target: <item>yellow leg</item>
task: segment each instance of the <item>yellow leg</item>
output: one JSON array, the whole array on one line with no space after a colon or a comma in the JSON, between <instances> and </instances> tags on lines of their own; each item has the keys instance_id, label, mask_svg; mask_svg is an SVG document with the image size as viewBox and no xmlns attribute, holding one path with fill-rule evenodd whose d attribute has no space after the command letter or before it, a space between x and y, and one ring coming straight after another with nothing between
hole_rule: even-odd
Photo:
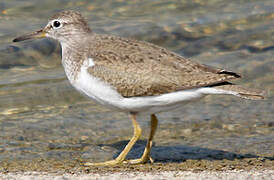
<instances>
[{"instance_id":1,"label":"yellow leg","mask_svg":"<svg viewBox=\"0 0 274 180\"><path fill-rule=\"evenodd\" d=\"M86 166L108 166L121 164L125 159L127 155L133 146L140 137L142 131L136 119L136 114L131 112L130 117L132 120L133 125L134 129L134 134L130 141L129 142L124 149L116 159L104 162L96 163L90 163L88 162L83 164Z\"/></svg>"},{"instance_id":2,"label":"yellow leg","mask_svg":"<svg viewBox=\"0 0 274 180\"><path fill-rule=\"evenodd\" d=\"M152 141L156 131L157 130L158 120L156 116L157 115L152 114L151 117L151 129L150 133L145 149L141 158L132 160L125 161L125 163L134 164L140 164L145 163L149 160L150 160L152 164L153 163L153 159L150 157L150 153L152 145Z\"/></svg>"}]
</instances>

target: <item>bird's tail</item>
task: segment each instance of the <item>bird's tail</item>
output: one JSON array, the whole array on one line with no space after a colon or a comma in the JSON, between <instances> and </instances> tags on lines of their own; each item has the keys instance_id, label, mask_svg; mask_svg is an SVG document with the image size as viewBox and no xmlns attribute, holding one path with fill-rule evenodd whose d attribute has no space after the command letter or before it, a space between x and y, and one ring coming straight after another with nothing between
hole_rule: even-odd
<instances>
[{"instance_id":1,"label":"bird's tail","mask_svg":"<svg viewBox=\"0 0 274 180\"><path fill-rule=\"evenodd\" d=\"M246 99L255 100L261 100L265 98L265 91L260 90L256 89L250 89L243 87L239 85L232 84L228 83L230 84L218 85L220 86L214 86L214 88L219 90L223 90L227 92L231 92L231 94L232 94L239 97Z\"/></svg>"}]
</instances>

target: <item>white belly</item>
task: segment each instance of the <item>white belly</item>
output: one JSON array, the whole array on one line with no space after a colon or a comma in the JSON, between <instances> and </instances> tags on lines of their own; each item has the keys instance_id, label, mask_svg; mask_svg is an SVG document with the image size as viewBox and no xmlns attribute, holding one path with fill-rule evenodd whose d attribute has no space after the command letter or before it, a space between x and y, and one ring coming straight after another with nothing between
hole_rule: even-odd
<instances>
[{"instance_id":1,"label":"white belly","mask_svg":"<svg viewBox=\"0 0 274 180\"><path fill-rule=\"evenodd\" d=\"M130 112L151 113L149 114L166 111L177 108L186 103L193 100L201 98L208 94L229 94L222 90L206 87L180 91L165 94L157 96L135 97L126 98L121 96L114 88L100 80L94 77L87 72L88 65L83 65L80 72L75 80L71 82L74 87L78 90L97 102L109 108L121 111Z\"/></svg>"},{"instance_id":2,"label":"white belly","mask_svg":"<svg viewBox=\"0 0 274 180\"><path fill-rule=\"evenodd\" d=\"M204 96L200 93L196 93L193 91L184 91L171 93L158 96L134 97L127 98L123 97L114 89L110 86L103 82L93 77L86 72L81 72L78 77L80 77L75 82L74 87L78 90L97 102L109 108L121 111L132 112L141 112L154 113L158 112L167 111L176 107L182 104L187 101L193 100Z\"/></svg>"}]
</instances>

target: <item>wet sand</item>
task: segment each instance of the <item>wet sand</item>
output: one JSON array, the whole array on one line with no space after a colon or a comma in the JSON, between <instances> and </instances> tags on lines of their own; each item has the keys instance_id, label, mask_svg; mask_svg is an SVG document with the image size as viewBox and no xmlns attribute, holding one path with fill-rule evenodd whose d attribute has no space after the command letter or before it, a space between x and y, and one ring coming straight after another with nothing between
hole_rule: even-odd
<instances>
[{"instance_id":1,"label":"wet sand","mask_svg":"<svg viewBox=\"0 0 274 180\"><path fill-rule=\"evenodd\" d=\"M0 179L54 179L52 178L60 179L139 179L213 179L259 179L270 180L274 178L273 159L259 158L245 158L247 159L225 160L214 161L206 160L190 160L180 163L158 163L142 165L126 165L110 167L87 167L81 166L81 162L77 161L74 162L68 161L67 162L54 160L50 161L45 161L41 160L28 162L24 161L15 163L11 162L6 164L1 163L1 170Z\"/></svg>"},{"instance_id":2,"label":"wet sand","mask_svg":"<svg viewBox=\"0 0 274 180\"><path fill-rule=\"evenodd\" d=\"M179 163L171 162L140 165L125 165L110 167L85 167L81 165L82 160L74 161L57 161L54 159L50 161L48 160L23 161L1 163L1 171L0 178L9 179L31 179L35 176L35 179L52 179L50 178L71 179L75 178L84 179L95 179L99 178L106 179L154 179L156 178L165 179L169 178L174 179L178 178L191 179L203 179L207 178L214 179L238 179L273 179L274 173L273 159L267 158L245 158L241 158L230 160L189 160Z\"/></svg>"}]
</instances>

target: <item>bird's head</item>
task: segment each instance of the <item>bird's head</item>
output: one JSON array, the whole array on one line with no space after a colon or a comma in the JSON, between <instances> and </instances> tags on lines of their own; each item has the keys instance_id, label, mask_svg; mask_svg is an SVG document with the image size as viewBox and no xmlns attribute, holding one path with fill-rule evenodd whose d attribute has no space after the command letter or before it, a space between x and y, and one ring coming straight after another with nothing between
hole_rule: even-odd
<instances>
[{"instance_id":1,"label":"bird's head","mask_svg":"<svg viewBox=\"0 0 274 180\"><path fill-rule=\"evenodd\" d=\"M61 42L66 41L68 41L74 37L72 36L78 36L80 39L82 35L86 35L87 33L91 33L91 30L88 25L86 21L80 13L73 11L63 11L61 12L56 14L51 18L49 19L48 23L43 29L27 34L21 36L14 39L13 42L17 42L26 40L31 39L35 39L47 37L55 39Z\"/></svg>"}]
</instances>

